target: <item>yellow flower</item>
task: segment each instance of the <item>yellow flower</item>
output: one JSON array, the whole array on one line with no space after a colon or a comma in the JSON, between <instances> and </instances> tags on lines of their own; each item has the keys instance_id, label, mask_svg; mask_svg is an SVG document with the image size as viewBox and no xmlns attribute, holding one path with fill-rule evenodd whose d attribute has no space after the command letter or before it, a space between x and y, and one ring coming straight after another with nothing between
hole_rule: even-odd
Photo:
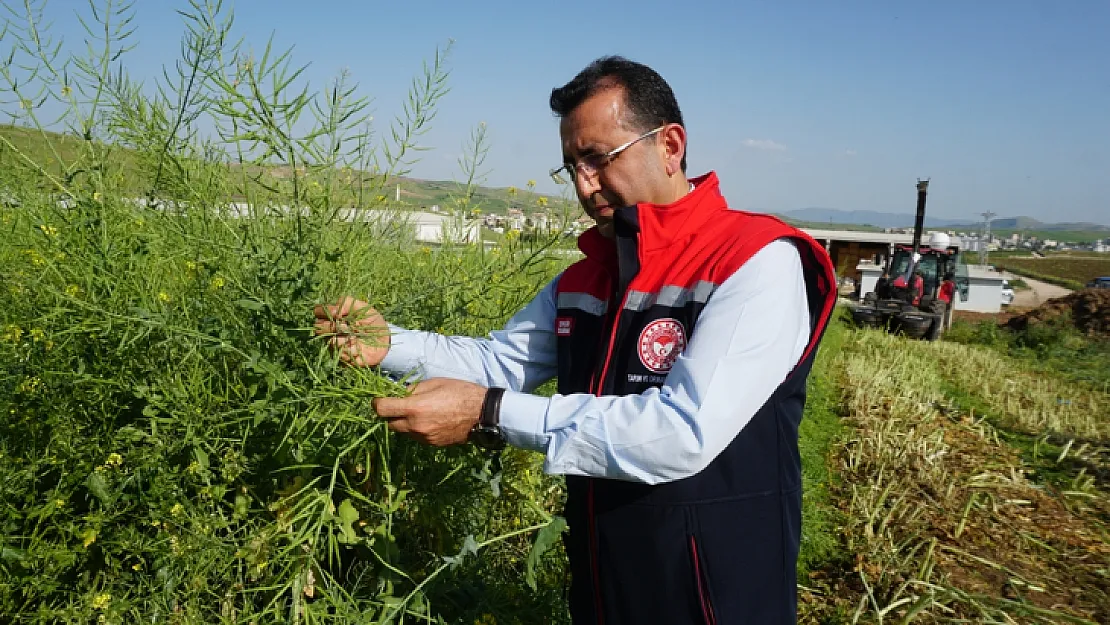
<instances>
[{"instance_id":1,"label":"yellow flower","mask_svg":"<svg viewBox=\"0 0 1110 625\"><path fill-rule=\"evenodd\" d=\"M109 454L104 464L109 467L118 467L123 464L123 460L122 456L118 453L112 452L114 453Z\"/></svg>"},{"instance_id":2,"label":"yellow flower","mask_svg":"<svg viewBox=\"0 0 1110 625\"><path fill-rule=\"evenodd\" d=\"M142 568L142 563L134 563L131 568L135 571L140 571L143 567Z\"/></svg>"},{"instance_id":3,"label":"yellow flower","mask_svg":"<svg viewBox=\"0 0 1110 625\"><path fill-rule=\"evenodd\" d=\"M80 288L76 285L70 285L66 286L65 292L67 296L72 297L76 297L80 292Z\"/></svg>"},{"instance_id":4,"label":"yellow flower","mask_svg":"<svg viewBox=\"0 0 1110 625\"><path fill-rule=\"evenodd\" d=\"M42 340L44 337L44 331L40 328L33 328L29 333L32 340L36 342Z\"/></svg>"},{"instance_id":5,"label":"yellow flower","mask_svg":"<svg viewBox=\"0 0 1110 625\"><path fill-rule=\"evenodd\" d=\"M35 250L25 250L25 254L30 258L32 265L36 266L40 266L45 264L45 259Z\"/></svg>"},{"instance_id":6,"label":"yellow flower","mask_svg":"<svg viewBox=\"0 0 1110 625\"><path fill-rule=\"evenodd\" d=\"M56 236L58 230L54 227L42 224L44 225L39 225L39 229L45 234L49 237Z\"/></svg>"},{"instance_id":7,"label":"yellow flower","mask_svg":"<svg viewBox=\"0 0 1110 625\"><path fill-rule=\"evenodd\" d=\"M24 380L17 389L19 391L28 394L33 394L39 390L42 386L42 383L40 379L36 377L29 377Z\"/></svg>"},{"instance_id":8,"label":"yellow flower","mask_svg":"<svg viewBox=\"0 0 1110 625\"><path fill-rule=\"evenodd\" d=\"M191 271L195 271L197 268L197 264L193 261L186 261L185 266L187 270Z\"/></svg>"},{"instance_id":9,"label":"yellow flower","mask_svg":"<svg viewBox=\"0 0 1110 625\"><path fill-rule=\"evenodd\" d=\"M96 201L100 201L102 196L100 192L94 192L93 195L93 200Z\"/></svg>"},{"instance_id":10,"label":"yellow flower","mask_svg":"<svg viewBox=\"0 0 1110 625\"><path fill-rule=\"evenodd\" d=\"M535 187L537 182L533 179L529 179L527 183L528 188L531 189Z\"/></svg>"},{"instance_id":11,"label":"yellow flower","mask_svg":"<svg viewBox=\"0 0 1110 625\"><path fill-rule=\"evenodd\" d=\"M61 88L61 93L63 97L68 97L72 92L72 90L70 86L66 85Z\"/></svg>"},{"instance_id":12,"label":"yellow flower","mask_svg":"<svg viewBox=\"0 0 1110 625\"><path fill-rule=\"evenodd\" d=\"M23 333L22 329L15 325L10 325L10 324L5 327L5 331L2 338L5 342L18 343Z\"/></svg>"},{"instance_id":13,"label":"yellow flower","mask_svg":"<svg viewBox=\"0 0 1110 625\"><path fill-rule=\"evenodd\" d=\"M112 596L108 593L102 593L93 598L92 607L97 610L104 610L108 608L111 602Z\"/></svg>"},{"instance_id":14,"label":"yellow flower","mask_svg":"<svg viewBox=\"0 0 1110 625\"><path fill-rule=\"evenodd\" d=\"M176 503L171 509L171 515L176 517L181 515L184 511L184 507L180 503Z\"/></svg>"},{"instance_id":15,"label":"yellow flower","mask_svg":"<svg viewBox=\"0 0 1110 625\"><path fill-rule=\"evenodd\" d=\"M210 285L213 290L220 289L224 287L226 283L224 279L219 276L217 276L212 279Z\"/></svg>"},{"instance_id":16,"label":"yellow flower","mask_svg":"<svg viewBox=\"0 0 1110 625\"><path fill-rule=\"evenodd\" d=\"M548 198L546 197L542 197L542 196L537 199L537 204L541 207L546 207L548 203Z\"/></svg>"},{"instance_id":17,"label":"yellow flower","mask_svg":"<svg viewBox=\"0 0 1110 625\"><path fill-rule=\"evenodd\" d=\"M158 292L158 298L161 302L166 303L170 302L172 298L170 295L163 291Z\"/></svg>"}]
</instances>

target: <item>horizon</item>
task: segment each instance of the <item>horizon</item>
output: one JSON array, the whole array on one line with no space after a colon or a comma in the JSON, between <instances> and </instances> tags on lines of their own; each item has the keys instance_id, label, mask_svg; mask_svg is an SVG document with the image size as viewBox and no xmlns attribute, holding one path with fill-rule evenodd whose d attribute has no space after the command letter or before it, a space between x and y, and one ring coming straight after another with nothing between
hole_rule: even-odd
<instances>
[{"instance_id":1,"label":"horizon","mask_svg":"<svg viewBox=\"0 0 1110 625\"><path fill-rule=\"evenodd\" d=\"M402 5L303 4L279 1L235 4L235 34L260 52L271 34L278 51L291 46L294 64L309 64L303 78L319 90L344 67L374 100L375 118L390 119L399 112L407 86L438 47L452 39L450 89L421 145L429 149L408 176L428 180L459 179L457 161L469 132L484 120L492 138L483 186L509 188L536 179L538 193L561 194L546 172L561 161L556 120L547 107L548 95L596 57L616 53L652 66L672 84L691 136L688 153L690 175L716 171L733 208L778 213L816 207L900 214L913 211L915 180L931 177L929 218L975 221L983 211L1049 223L1084 222L1104 224L1110 211L1110 193L1103 181L1110 170L1110 76L1101 62L1110 56L1110 3L1093 2L1051 6L1033 0L963 3L947 0L925 6L903 6L863 0L841 5L757 6L753 3L711 3L670 30L658 19L670 6L658 1L597 5L572 2L555 11L500 2L485 2L482 9L438 2L422 5L419 12ZM186 3L135 5L136 47L119 60L135 79L152 83L176 59L183 23L175 11ZM82 50L84 36L72 6L48 3L46 15L66 51ZM568 29L547 25L554 19L568 19Z\"/></svg>"}]
</instances>

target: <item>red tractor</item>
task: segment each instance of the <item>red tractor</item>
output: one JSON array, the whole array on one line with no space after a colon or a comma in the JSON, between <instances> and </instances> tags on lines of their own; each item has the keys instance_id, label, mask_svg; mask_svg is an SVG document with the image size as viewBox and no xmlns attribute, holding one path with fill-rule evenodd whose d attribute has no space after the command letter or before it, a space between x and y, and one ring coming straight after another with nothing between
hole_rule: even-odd
<instances>
[{"instance_id":1,"label":"red tractor","mask_svg":"<svg viewBox=\"0 0 1110 625\"><path fill-rule=\"evenodd\" d=\"M921 245L928 180L917 182L918 197L912 246L896 245L874 290L864 295L863 301L851 312L854 322L861 326L886 327L893 332L898 332L914 338L938 339L945 328L948 309L958 296L966 300L968 287L967 269L961 259L958 247L950 245L950 238L944 233L933 233L927 246Z\"/></svg>"}]
</instances>

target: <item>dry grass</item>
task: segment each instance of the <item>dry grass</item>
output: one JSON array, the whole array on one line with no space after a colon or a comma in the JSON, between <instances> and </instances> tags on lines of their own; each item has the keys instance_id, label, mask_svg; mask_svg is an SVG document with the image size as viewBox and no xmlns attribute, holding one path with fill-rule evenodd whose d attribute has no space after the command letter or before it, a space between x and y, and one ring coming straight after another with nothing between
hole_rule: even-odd
<instances>
[{"instance_id":1,"label":"dry grass","mask_svg":"<svg viewBox=\"0 0 1110 625\"><path fill-rule=\"evenodd\" d=\"M1063 436L1091 439L1110 440L1110 394L1029 369L1017 360L1001 357L998 352L982 347L952 343L914 344L916 354L936 360L945 381L965 392L976 396L988 405L993 413L1003 419L1006 426L1033 433L1049 432Z\"/></svg>"},{"instance_id":2,"label":"dry grass","mask_svg":"<svg viewBox=\"0 0 1110 625\"><path fill-rule=\"evenodd\" d=\"M850 334L840 361L845 413L854 433L840 454L843 489L837 494L847 520L844 532L848 550L855 557L845 571L829 571L821 581L824 597L803 592L803 620L890 623L929 622L1019 623L1110 622L1110 598L1105 591L1110 574L1110 547L1105 523L1110 517L1105 495L1088 482L1084 493L1092 504L1079 510L1068 506L1065 497L1031 482L1019 451L1002 441L994 425L959 407L950 393L951 362L970 356L952 346L908 341L877 332L863 331ZM1049 422L1065 431L1082 431L1097 437L1106 432L1074 406L1052 413L1043 399L1061 387L1037 382L1027 392L1011 390L1012 399L996 399L1013 421L1034 428ZM997 394L991 382L964 379L984 400ZM990 374L1006 373L1014 383L1030 382L1020 370L995 368ZM1105 397L1083 396L1086 408L1106 406Z\"/></svg>"}]
</instances>

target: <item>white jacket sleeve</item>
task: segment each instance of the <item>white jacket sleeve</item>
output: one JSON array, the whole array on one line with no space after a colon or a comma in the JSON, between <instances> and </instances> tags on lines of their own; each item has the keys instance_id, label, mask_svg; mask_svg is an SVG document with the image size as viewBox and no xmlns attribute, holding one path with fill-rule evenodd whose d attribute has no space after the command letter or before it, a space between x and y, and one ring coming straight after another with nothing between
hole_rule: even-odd
<instances>
[{"instance_id":1,"label":"white jacket sleeve","mask_svg":"<svg viewBox=\"0 0 1110 625\"><path fill-rule=\"evenodd\" d=\"M388 372L422 379L442 377L471 381L489 387L495 386L528 393L557 374L557 352L554 325L556 314L555 288L558 280L557 276L524 308L510 319L502 330L491 332L487 338L458 337L405 329L391 325L391 346L381 365Z\"/></svg>"}]
</instances>

